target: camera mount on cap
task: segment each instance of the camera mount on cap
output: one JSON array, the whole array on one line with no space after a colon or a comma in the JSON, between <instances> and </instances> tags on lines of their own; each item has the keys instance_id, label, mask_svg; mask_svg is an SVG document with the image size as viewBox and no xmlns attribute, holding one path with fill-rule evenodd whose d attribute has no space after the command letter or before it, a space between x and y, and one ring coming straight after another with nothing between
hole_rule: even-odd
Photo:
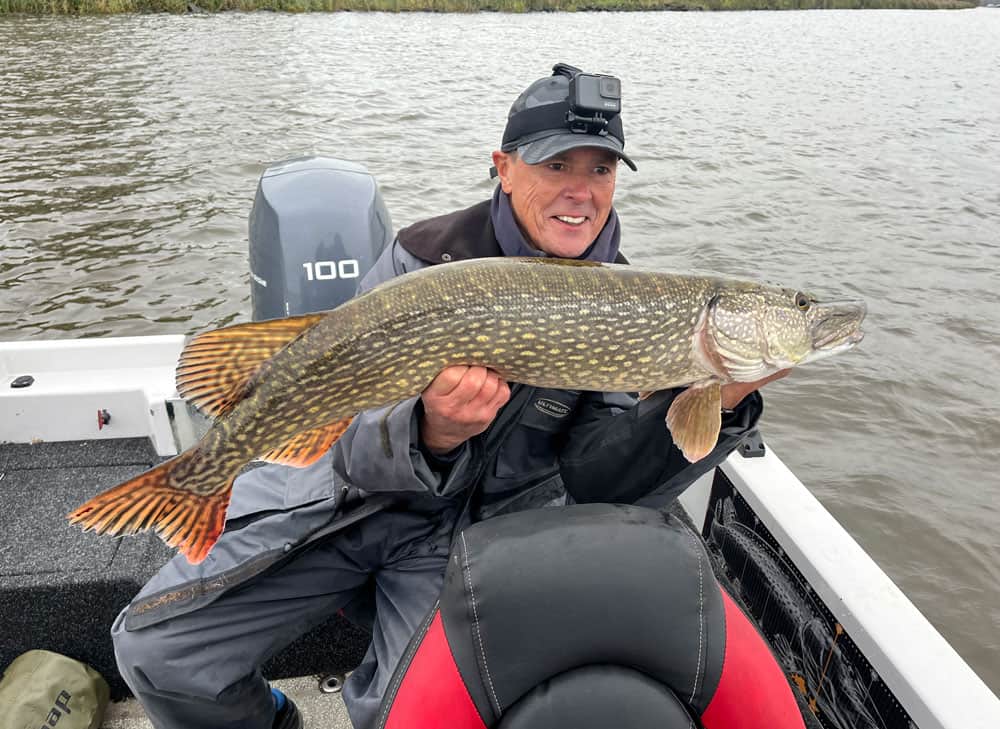
<instances>
[{"instance_id":1,"label":"camera mount on cap","mask_svg":"<svg viewBox=\"0 0 1000 729\"><path fill-rule=\"evenodd\" d=\"M548 131L557 133L561 130L568 130L575 133L614 137L624 145L624 135L619 115L621 110L621 81L615 76L585 73L576 67L563 63L553 65L553 76L563 76L569 79L569 90L567 98L563 101L529 107L510 115L503 137L501 150L508 153L524 143L526 137Z\"/></svg>"},{"instance_id":2,"label":"camera mount on cap","mask_svg":"<svg viewBox=\"0 0 1000 729\"><path fill-rule=\"evenodd\" d=\"M557 63L553 68L553 75L564 75L570 79L568 101L570 109L566 115L567 126L573 131L580 133L601 134L607 128L609 120L621 112L621 83L618 78L608 75L585 73L580 69L565 63Z\"/></svg>"}]
</instances>

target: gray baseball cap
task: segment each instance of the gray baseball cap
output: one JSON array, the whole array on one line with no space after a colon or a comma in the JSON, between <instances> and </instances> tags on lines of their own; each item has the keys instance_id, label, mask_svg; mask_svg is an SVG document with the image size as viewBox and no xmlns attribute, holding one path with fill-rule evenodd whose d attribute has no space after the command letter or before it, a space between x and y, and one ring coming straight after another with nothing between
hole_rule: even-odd
<instances>
[{"instance_id":1,"label":"gray baseball cap","mask_svg":"<svg viewBox=\"0 0 1000 729\"><path fill-rule=\"evenodd\" d=\"M573 131L566 121L566 113L569 109L570 78L562 73L557 73L551 76L539 79L526 88L516 99L510 109L501 148L505 152L517 151L526 164L537 164L570 149L578 147L595 147L609 150L615 154L633 170L637 169L636 165L624 151L624 135L619 115L614 115L602 133Z\"/></svg>"}]
</instances>

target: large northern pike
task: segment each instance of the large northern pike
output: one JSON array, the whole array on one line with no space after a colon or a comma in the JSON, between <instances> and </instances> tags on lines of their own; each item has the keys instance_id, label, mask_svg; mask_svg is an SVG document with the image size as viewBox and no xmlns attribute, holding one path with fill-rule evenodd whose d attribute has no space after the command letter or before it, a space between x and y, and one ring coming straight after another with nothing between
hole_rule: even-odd
<instances>
[{"instance_id":1,"label":"large northern pike","mask_svg":"<svg viewBox=\"0 0 1000 729\"><path fill-rule=\"evenodd\" d=\"M69 516L71 521L100 533L131 534L152 528L193 562L202 561L222 531L233 480L247 462L258 459L302 467L314 462L337 440L357 413L403 400L420 393L443 368L456 364L489 366L507 380L540 387L595 391L650 392L690 384L672 403L666 419L674 441L690 461L701 459L714 448L720 428L720 385L734 381L755 381L777 371L847 350L862 339L863 302L822 303L806 293L754 283L650 271L635 266L592 264L536 258L487 258L433 266L388 281L326 313L228 327L195 336L183 350L177 373L178 392L217 420L200 441L186 452L88 501Z\"/></svg>"}]
</instances>

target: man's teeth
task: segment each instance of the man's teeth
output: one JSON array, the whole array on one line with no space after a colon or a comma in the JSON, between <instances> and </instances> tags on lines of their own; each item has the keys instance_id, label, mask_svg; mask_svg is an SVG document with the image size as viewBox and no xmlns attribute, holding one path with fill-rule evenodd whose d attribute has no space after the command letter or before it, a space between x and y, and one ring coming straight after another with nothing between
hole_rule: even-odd
<instances>
[{"instance_id":1,"label":"man's teeth","mask_svg":"<svg viewBox=\"0 0 1000 729\"><path fill-rule=\"evenodd\" d=\"M557 219L568 224L575 225L581 224L586 220L586 216L575 217L558 215L560 216L555 216Z\"/></svg>"}]
</instances>

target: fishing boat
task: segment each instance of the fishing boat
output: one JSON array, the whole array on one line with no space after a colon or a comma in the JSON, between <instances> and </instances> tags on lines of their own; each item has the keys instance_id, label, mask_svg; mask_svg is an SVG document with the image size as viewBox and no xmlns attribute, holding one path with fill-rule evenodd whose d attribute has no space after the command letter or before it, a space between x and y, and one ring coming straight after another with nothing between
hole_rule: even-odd
<instances>
[{"instance_id":1,"label":"fishing boat","mask_svg":"<svg viewBox=\"0 0 1000 729\"><path fill-rule=\"evenodd\" d=\"M186 336L168 335L0 343L0 522L4 535L0 555L0 668L28 649L46 648L91 664L109 680L114 698L126 700L112 707L105 727L147 726L116 671L108 630L115 615L172 553L151 534L113 540L84 533L67 523L65 513L100 491L129 478L196 443L208 422L177 394L173 373ZM1000 701L924 616L787 467L757 432L719 467L701 477L672 505L651 504L667 511L705 546L714 573L767 641L797 699L807 726L837 729L995 729L1000 726ZM357 282L393 237L391 221L373 176L360 164L312 156L274 164L261 175L250 221L251 316L264 319L327 309L353 295ZM265 665L264 674L286 687L313 726L349 726L333 695L363 654L367 640L363 605L354 613L334 615Z\"/></svg>"}]
</instances>

